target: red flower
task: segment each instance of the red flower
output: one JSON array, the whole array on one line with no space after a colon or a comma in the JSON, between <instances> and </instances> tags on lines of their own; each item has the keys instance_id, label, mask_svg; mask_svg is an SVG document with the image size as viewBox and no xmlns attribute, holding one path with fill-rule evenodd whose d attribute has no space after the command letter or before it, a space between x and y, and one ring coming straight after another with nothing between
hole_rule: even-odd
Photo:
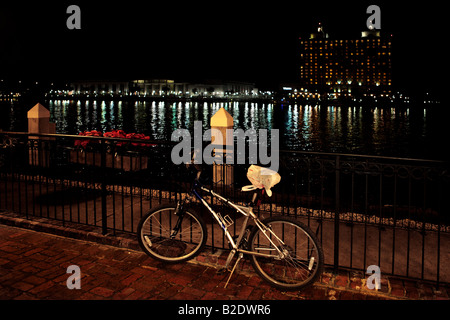
<instances>
[{"instance_id":1,"label":"red flower","mask_svg":"<svg viewBox=\"0 0 450 320\"><path fill-rule=\"evenodd\" d=\"M79 147L86 148L86 146L90 143L95 143L98 141L86 140L76 140L75 143L75 147ZM78 135L83 136L102 136L102 133L98 131L94 130L92 131L84 131L79 133Z\"/></svg>"},{"instance_id":2,"label":"red flower","mask_svg":"<svg viewBox=\"0 0 450 320\"><path fill-rule=\"evenodd\" d=\"M84 136L96 136L101 137L120 138L135 139L146 140L150 140L150 137L143 134L131 133L126 133L122 130L113 130L109 132L102 133L102 132L95 130L87 131L81 132L77 135ZM80 147L85 148L90 143L99 143L95 140L75 140L75 147ZM144 147L157 146L154 144L144 143L132 142L131 144L134 146L140 146ZM127 142L123 141L117 141L116 144L117 148L127 144Z\"/></svg>"}]
</instances>

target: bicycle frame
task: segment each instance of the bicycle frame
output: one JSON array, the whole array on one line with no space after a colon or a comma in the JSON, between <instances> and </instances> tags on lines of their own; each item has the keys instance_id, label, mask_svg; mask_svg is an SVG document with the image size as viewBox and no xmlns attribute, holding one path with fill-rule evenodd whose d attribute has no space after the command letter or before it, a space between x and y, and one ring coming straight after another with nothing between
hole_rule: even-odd
<instances>
[{"instance_id":1,"label":"bicycle frame","mask_svg":"<svg viewBox=\"0 0 450 320\"><path fill-rule=\"evenodd\" d=\"M238 205L209 189L205 187L196 179L193 184L191 195L193 195L209 210L211 214L224 231L227 238L233 249L232 249L224 268L227 268L235 253L239 253L274 258L273 255L250 251L239 248L241 242L245 233L245 232L250 217L277 251L279 260L284 257L283 252L281 252L266 232L268 231L272 237L276 238L280 243L285 244L282 240L273 233L270 229L265 226L253 212L253 208L251 205L245 206ZM197 189L204 191L217 198L226 204L232 207L245 216L245 219L241 228L238 238L235 243L228 229L231 224L224 218L220 214L215 212L208 204L199 193ZM255 192L252 203L256 197L256 193Z\"/></svg>"},{"instance_id":2,"label":"bicycle frame","mask_svg":"<svg viewBox=\"0 0 450 320\"><path fill-rule=\"evenodd\" d=\"M224 266L217 271L219 275L231 270L225 285L227 286L240 261L246 255L257 274L276 288L294 290L310 285L316 280L323 268L324 259L323 250L317 238L311 229L293 217L275 216L265 219L253 210L259 206L260 198L256 203L258 192L264 194L265 189L257 190L255 184L243 187L241 191L254 191L251 201L241 204L231 201L227 197L217 193L210 187L203 185L200 179L201 171L196 165L197 177L193 181L187 196L178 198L178 202L165 204L151 210L141 218L138 227L138 240L143 251L153 258L168 263L184 262L197 256L207 243L208 229L219 230L217 226L205 224L204 218L197 209L197 205L202 205L207 208L212 217L222 230L230 246L229 252ZM214 205L219 202L234 211L243 214L235 219L234 213L225 212Z\"/></svg>"}]
</instances>

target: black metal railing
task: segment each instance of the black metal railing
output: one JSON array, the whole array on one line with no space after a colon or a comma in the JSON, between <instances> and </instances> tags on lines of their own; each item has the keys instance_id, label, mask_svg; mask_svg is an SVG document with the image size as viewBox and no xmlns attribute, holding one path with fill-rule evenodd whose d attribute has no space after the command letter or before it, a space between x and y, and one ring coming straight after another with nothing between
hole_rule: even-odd
<instances>
[{"instance_id":1,"label":"black metal railing","mask_svg":"<svg viewBox=\"0 0 450 320\"><path fill-rule=\"evenodd\" d=\"M278 214L295 216L317 232L324 248L326 264L338 268L365 270L370 265L378 265L383 273L439 282L450 282L448 247L449 243L450 219L449 211L450 177L448 162L342 154L290 151L280 151L279 163L280 183L273 188L273 197L266 197L256 212L263 217ZM120 232L134 233L140 218L152 207L161 203L174 201L186 195L194 173L183 165L174 165L170 157L174 142L146 141L125 139L3 132L0 133L0 210L17 212L29 219L37 217L98 227L104 234ZM218 191L231 199L245 203L250 195L239 191L240 187L249 183L246 177L247 163L221 166L205 166L205 181ZM204 210L200 209L210 229L209 245L212 249L229 247L226 239ZM232 231L237 232L240 218L234 211L221 207L223 212L236 220ZM77 140L90 141L86 148L80 148ZM234 182L231 187L222 182L230 180L230 173ZM220 204L209 200L214 207Z\"/></svg>"}]
</instances>

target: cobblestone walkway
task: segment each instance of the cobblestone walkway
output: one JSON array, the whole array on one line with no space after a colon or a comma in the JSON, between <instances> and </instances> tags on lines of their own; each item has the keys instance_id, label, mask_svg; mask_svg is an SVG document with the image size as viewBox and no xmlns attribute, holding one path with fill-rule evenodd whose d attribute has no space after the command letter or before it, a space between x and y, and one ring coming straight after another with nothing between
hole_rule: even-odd
<instances>
[{"instance_id":1,"label":"cobblestone walkway","mask_svg":"<svg viewBox=\"0 0 450 320\"><path fill-rule=\"evenodd\" d=\"M225 289L228 274L218 275L217 270L226 258L226 252L211 253L206 251L194 261L175 265L165 265L150 258L140 251L112 246L4 225L0 225L0 300L18 299L97 300L112 299L116 300L131 299L182 300L226 300L231 299L250 300L348 300L429 299L433 300L448 299L448 287L442 285L438 291L430 284L383 277L380 291L366 289L364 275L350 272L335 274L325 271L318 283L311 287L298 292L283 292L271 287L253 273L248 262L243 264L239 273L235 273ZM67 268L72 265L80 266L81 275L80 289L68 290L67 281L72 274L67 272Z\"/></svg>"}]
</instances>

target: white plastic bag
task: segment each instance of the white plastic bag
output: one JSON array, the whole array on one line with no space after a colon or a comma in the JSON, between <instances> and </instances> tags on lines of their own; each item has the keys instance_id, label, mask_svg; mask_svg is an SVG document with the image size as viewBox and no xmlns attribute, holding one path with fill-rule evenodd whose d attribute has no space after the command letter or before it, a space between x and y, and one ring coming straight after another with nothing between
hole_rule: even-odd
<instances>
[{"instance_id":1,"label":"white plastic bag","mask_svg":"<svg viewBox=\"0 0 450 320\"><path fill-rule=\"evenodd\" d=\"M276 172L267 168L262 167L254 165L251 165L248 170L247 175L248 178L254 187L261 189L264 188L268 196L272 196L272 192L270 189L275 185L280 182L281 176Z\"/></svg>"}]
</instances>

